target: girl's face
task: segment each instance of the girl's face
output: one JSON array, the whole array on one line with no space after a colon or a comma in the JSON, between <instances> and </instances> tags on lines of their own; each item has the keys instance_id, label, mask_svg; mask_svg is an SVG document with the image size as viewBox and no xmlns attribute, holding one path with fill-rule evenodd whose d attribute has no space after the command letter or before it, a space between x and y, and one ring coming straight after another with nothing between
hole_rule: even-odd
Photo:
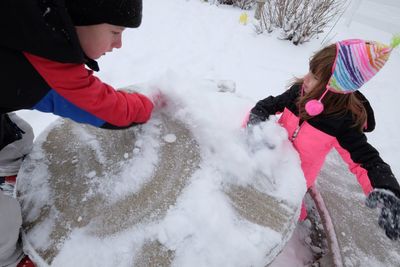
<instances>
[{"instance_id":1,"label":"girl's face","mask_svg":"<svg viewBox=\"0 0 400 267\"><path fill-rule=\"evenodd\" d=\"M310 92L318 85L319 81L319 77L311 72L310 70L304 77L303 88L305 93L309 93Z\"/></svg>"},{"instance_id":2,"label":"girl's face","mask_svg":"<svg viewBox=\"0 0 400 267\"><path fill-rule=\"evenodd\" d=\"M122 33L125 28L120 26L113 25L104 23L104 24L91 25L85 26L76 26L76 31L82 48L86 55L87 56L92 59L97 59L103 55L107 52L111 52L114 48L118 49L122 47Z\"/></svg>"}]
</instances>

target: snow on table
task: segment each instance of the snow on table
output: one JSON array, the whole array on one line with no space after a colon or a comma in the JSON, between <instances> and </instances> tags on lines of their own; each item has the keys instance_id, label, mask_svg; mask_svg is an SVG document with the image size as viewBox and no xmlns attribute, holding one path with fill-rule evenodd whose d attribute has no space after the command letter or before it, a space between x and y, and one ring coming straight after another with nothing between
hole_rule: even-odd
<instances>
[{"instance_id":1,"label":"snow on table","mask_svg":"<svg viewBox=\"0 0 400 267\"><path fill-rule=\"evenodd\" d=\"M129 88L148 93L160 92L168 105L155 110L151 120L146 124L125 130L103 130L62 119L56 121L37 138L33 151L24 162L17 185L18 195L23 211L25 248L41 266L147 266L151 265L164 266L264 266L272 261L281 250L292 233L297 221L301 201L305 191L305 184L297 155L287 138L286 132L273 119L257 127L250 133L240 127L242 118L252 105L249 101L236 95L232 90L220 90L216 82L183 78L170 73L155 83Z\"/></svg>"}]
</instances>

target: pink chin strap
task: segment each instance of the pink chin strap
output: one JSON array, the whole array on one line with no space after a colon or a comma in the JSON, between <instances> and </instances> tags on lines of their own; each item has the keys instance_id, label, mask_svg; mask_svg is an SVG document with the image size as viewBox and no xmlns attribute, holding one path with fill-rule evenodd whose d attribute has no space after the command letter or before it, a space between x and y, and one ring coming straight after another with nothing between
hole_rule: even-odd
<instances>
[{"instance_id":1,"label":"pink chin strap","mask_svg":"<svg viewBox=\"0 0 400 267\"><path fill-rule=\"evenodd\" d=\"M327 88L319 99L317 100L314 99L309 101L305 104L305 109L308 115L309 114L311 116L316 116L322 113L324 109L324 106L322 102L321 101L324 96L325 96L329 89Z\"/></svg>"}]
</instances>

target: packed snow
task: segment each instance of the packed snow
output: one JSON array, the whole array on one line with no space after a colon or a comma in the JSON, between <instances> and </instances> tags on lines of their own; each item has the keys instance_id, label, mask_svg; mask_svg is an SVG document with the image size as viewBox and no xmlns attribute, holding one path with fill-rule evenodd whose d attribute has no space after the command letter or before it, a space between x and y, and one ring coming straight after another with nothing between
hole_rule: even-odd
<instances>
[{"instance_id":1,"label":"packed snow","mask_svg":"<svg viewBox=\"0 0 400 267\"><path fill-rule=\"evenodd\" d=\"M171 0L167 1L145 0L141 27L133 30L127 29L124 33L123 48L99 59L101 71L97 76L117 88L137 85L137 90L149 95L160 91L167 104L163 108L167 109L190 127L209 163L202 167L162 221L148 225L138 225L119 234L103 239L88 235L84 229L74 230L53 262L53 266L129 266L133 260L132 256L144 240L150 236L162 243L165 247L178 251L175 266L264 266L267 243L281 238L278 234L245 221L239 221L220 190L220 182L255 185L265 191L294 205L299 205L305 190L305 184L301 177L298 158L287 139L285 131L276 124L276 118L265 124L255 133L254 142L261 136L275 146L275 150L253 151L251 155L246 147L246 131L241 128L242 121L249 109L260 99L283 92L291 78L303 76L308 70L308 60L312 53L323 46L322 39L327 43L349 38L361 38L389 43L393 33L378 25L400 25L400 7L391 7L392 13L386 7L390 1L385 1L378 9L373 1L364 1L354 14L354 22L344 15L327 37L324 32L320 38L299 46L278 39L277 33L256 35L251 19L246 25L239 24L239 18L243 11L229 6L213 5L197 0ZM361 90L369 99L375 111L377 126L374 132L368 135L369 140L380 152L383 159L390 164L396 177L400 177L400 144L398 136L399 129L397 114L399 93L396 78L400 68L400 53L398 48L392 54L386 66L370 81ZM157 161L157 143L154 131L157 118L146 127L150 133L147 140L142 140L135 149L145 149L148 165L133 164L132 171L138 172L142 178L137 181L121 180L107 196L115 199L140 187L151 174L151 168ZM313 257L302 241L305 237L302 229L298 228L286 247L271 266L304 266ZM37 137L41 133L46 134L45 128L58 117L32 111L21 111L17 113L31 123ZM253 179L251 173L256 168L261 168L269 175L286 178L276 180L273 189L268 181ZM47 237L42 230L29 236L30 241L38 247L46 247ZM43 187L38 201L49 201L49 192ZM168 134L163 137L164 142L175 143L177 137L172 134ZM375 11L383 8L388 14L386 23ZM127 159L134 150L124 152ZM366 24L366 17L376 18ZM96 179L96 174L90 172L86 174ZM254 11L247 11L251 18ZM223 176L226 172L234 175ZM95 141L89 140L96 147Z\"/></svg>"}]
</instances>

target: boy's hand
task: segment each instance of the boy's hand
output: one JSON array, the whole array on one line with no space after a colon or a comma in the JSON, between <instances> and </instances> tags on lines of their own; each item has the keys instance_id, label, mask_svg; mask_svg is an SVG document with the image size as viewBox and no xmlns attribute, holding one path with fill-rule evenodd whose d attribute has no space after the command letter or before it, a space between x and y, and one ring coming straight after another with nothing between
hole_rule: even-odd
<instances>
[{"instance_id":1,"label":"boy's hand","mask_svg":"<svg viewBox=\"0 0 400 267\"><path fill-rule=\"evenodd\" d=\"M384 229L387 236L392 240L396 240L400 239L400 199L395 196L394 194L387 190L381 189L374 189L368 196L366 200L366 206L370 208L375 208L379 206L381 210L378 222L380 227Z\"/></svg>"},{"instance_id":2,"label":"boy's hand","mask_svg":"<svg viewBox=\"0 0 400 267\"><path fill-rule=\"evenodd\" d=\"M153 92L150 96L151 101L153 102L154 106L158 108L162 108L166 106L167 104L164 96L161 91L157 90L158 91Z\"/></svg>"}]
</instances>

